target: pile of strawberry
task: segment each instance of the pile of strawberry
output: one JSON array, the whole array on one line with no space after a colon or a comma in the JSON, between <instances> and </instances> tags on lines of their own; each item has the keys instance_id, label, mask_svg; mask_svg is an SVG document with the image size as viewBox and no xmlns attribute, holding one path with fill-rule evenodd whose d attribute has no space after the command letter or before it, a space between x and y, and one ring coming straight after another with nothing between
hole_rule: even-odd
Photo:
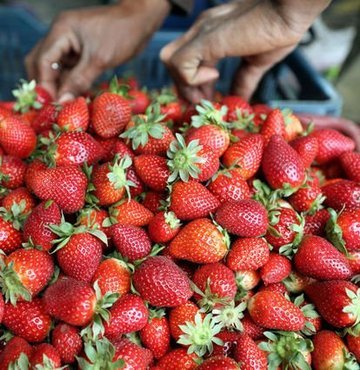
<instances>
[{"instance_id":1,"label":"pile of strawberry","mask_svg":"<svg viewBox=\"0 0 360 370\"><path fill-rule=\"evenodd\" d=\"M139 89L134 80L128 81L130 88L115 80L101 91L60 105L53 103L48 93L31 82L14 92L16 102L0 103L0 313L1 332L0 369L132 369L136 370L237 369L360 369L360 156L352 139L335 130L305 128L293 113L260 105L252 106L237 96L220 97L215 103L204 101L196 107L188 106L168 90L150 94Z\"/></svg>"}]
</instances>

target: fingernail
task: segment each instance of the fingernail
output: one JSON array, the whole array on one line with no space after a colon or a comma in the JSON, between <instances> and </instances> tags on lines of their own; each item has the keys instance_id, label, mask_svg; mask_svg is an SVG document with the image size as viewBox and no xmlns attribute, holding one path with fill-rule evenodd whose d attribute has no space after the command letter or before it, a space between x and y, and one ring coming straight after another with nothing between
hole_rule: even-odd
<instances>
[{"instance_id":1,"label":"fingernail","mask_svg":"<svg viewBox=\"0 0 360 370\"><path fill-rule=\"evenodd\" d=\"M68 101L73 100L74 100L75 96L71 93L67 92L63 94L62 94L60 98L58 100L59 103L62 104Z\"/></svg>"}]
</instances>

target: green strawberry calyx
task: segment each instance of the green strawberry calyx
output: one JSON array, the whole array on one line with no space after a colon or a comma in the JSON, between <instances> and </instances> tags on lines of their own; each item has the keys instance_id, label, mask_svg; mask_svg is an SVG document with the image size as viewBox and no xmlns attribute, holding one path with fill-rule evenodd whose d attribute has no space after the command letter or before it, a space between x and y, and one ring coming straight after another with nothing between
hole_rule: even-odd
<instances>
[{"instance_id":1,"label":"green strawberry calyx","mask_svg":"<svg viewBox=\"0 0 360 370\"><path fill-rule=\"evenodd\" d=\"M126 178L128 168L132 165L132 161L130 157L126 155L125 157L121 158L116 154L113 164L109 164L109 172L107 175L107 177L112 184L114 189L118 190L122 188L125 188L127 195L130 200L131 197L130 192L130 188L135 186L134 182Z\"/></svg>"},{"instance_id":2,"label":"green strawberry calyx","mask_svg":"<svg viewBox=\"0 0 360 370\"><path fill-rule=\"evenodd\" d=\"M119 83L117 76L114 76L111 80L109 86L109 92L116 94L125 98L127 99L131 98L129 96L129 92L130 88L129 85L123 83Z\"/></svg>"},{"instance_id":3,"label":"green strawberry calyx","mask_svg":"<svg viewBox=\"0 0 360 370\"><path fill-rule=\"evenodd\" d=\"M343 369L346 370L360 370L360 366L355 357L352 353L348 351L344 348L344 355L345 361Z\"/></svg>"},{"instance_id":4,"label":"green strawberry calyx","mask_svg":"<svg viewBox=\"0 0 360 370\"><path fill-rule=\"evenodd\" d=\"M276 370L281 364L283 368L309 370L312 368L306 360L307 355L313 350L312 340L303 338L302 336L294 332L275 331L273 332L264 332L264 336L269 340L266 342L262 342L259 344L259 348L264 351L268 352L268 370Z\"/></svg>"},{"instance_id":5,"label":"green strawberry calyx","mask_svg":"<svg viewBox=\"0 0 360 370\"><path fill-rule=\"evenodd\" d=\"M220 332L222 328L221 324L215 322L212 315L208 314L203 318L199 311L195 316L194 323L188 322L184 325L179 325L179 327L183 333L178 340L177 343L187 346L189 346L188 351L189 354L194 353L200 357L204 356L207 353L212 353L214 343L221 346L223 345L223 341L215 336Z\"/></svg>"},{"instance_id":6,"label":"green strawberry calyx","mask_svg":"<svg viewBox=\"0 0 360 370\"><path fill-rule=\"evenodd\" d=\"M204 163L206 159L198 155L203 147L199 144L199 140L192 140L187 146L183 136L177 133L176 138L170 145L169 149L167 153L168 159L167 163L170 170L171 174L168 179L168 183L174 183L179 177L183 182L188 182L190 178L197 179L201 171L198 165Z\"/></svg>"},{"instance_id":7,"label":"green strawberry calyx","mask_svg":"<svg viewBox=\"0 0 360 370\"><path fill-rule=\"evenodd\" d=\"M220 109L216 109L210 101L206 100L201 100L201 104L195 106L198 115L192 116L191 121L191 126L198 128L202 126L211 124L220 126L221 127L227 129L227 125L222 118L226 115L228 109L226 106L222 106Z\"/></svg>"},{"instance_id":8,"label":"green strawberry calyx","mask_svg":"<svg viewBox=\"0 0 360 370\"><path fill-rule=\"evenodd\" d=\"M304 235L305 219L302 215L296 214L297 219L299 223L293 224L289 227L291 231L293 231L295 234L294 240L291 243L284 245L279 248L279 253L288 257L292 256L297 252L299 244L300 244L302 240Z\"/></svg>"},{"instance_id":9,"label":"green strawberry calyx","mask_svg":"<svg viewBox=\"0 0 360 370\"><path fill-rule=\"evenodd\" d=\"M150 137L158 140L162 139L165 133L165 127L160 123L164 121L165 115L160 114L160 104L151 104L146 110L145 115L138 115L133 117L134 126L130 128L120 135L121 139L122 138L130 139L132 143L132 148L135 150L140 146L144 147L148 142Z\"/></svg>"},{"instance_id":10,"label":"green strawberry calyx","mask_svg":"<svg viewBox=\"0 0 360 370\"><path fill-rule=\"evenodd\" d=\"M175 213L171 211L168 211L164 213L165 223L172 229L176 229L180 227L181 225L181 224L180 220L176 217Z\"/></svg>"},{"instance_id":11,"label":"green strawberry calyx","mask_svg":"<svg viewBox=\"0 0 360 370\"><path fill-rule=\"evenodd\" d=\"M159 103L161 105L167 105L174 102L178 101L178 97L176 95L171 89L167 88L163 88L160 92L154 92L156 93L152 94L152 98L155 103Z\"/></svg>"},{"instance_id":12,"label":"green strawberry calyx","mask_svg":"<svg viewBox=\"0 0 360 370\"><path fill-rule=\"evenodd\" d=\"M43 357L42 364L38 364L34 366L34 370L60 370L68 368L66 367L68 366L56 367L55 367L54 363L49 357L44 354L43 353Z\"/></svg>"},{"instance_id":13,"label":"green strawberry calyx","mask_svg":"<svg viewBox=\"0 0 360 370\"><path fill-rule=\"evenodd\" d=\"M353 323L352 328L355 332L360 333L360 287L355 293L352 289L345 288L345 291L347 296L350 301L348 305L343 308L343 312L348 314L349 316L353 321Z\"/></svg>"},{"instance_id":14,"label":"green strawberry calyx","mask_svg":"<svg viewBox=\"0 0 360 370\"><path fill-rule=\"evenodd\" d=\"M312 304L305 304L304 296L302 293L299 297L298 295L294 300L294 304L300 308L304 315L305 319L306 319L304 328L300 331L305 335L310 336L316 334L316 329L314 325L311 321L311 319L319 318L320 316L316 310L315 311L315 306Z\"/></svg>"},{"instance_id":15,"label":"green strawberry calyx","mask_svg":"<svg viewBox=\"0 0 360 370\"><path fill-rule=\"evenodd\" d=\"M30 363L28 358L26 354L25 353L21 353L19 357L14 361L9 364L8 369L9 370L28 370L30 367Z\"/></svg>"},{"instance_id":16,"label":"green strawberry calyx","mask_svg":"<svg viewBox=\"0 0 360 370\"><path fill-rule=\"evenodd\" d=\"M243 312L246 308L246 303L242 301L239 305L235 306L235 302L231 300L230 304L219 307L212 310L212 313L214 317L214 321L220 324L224 328L231 330L236 330L242 332L244 328L241 322L241 320L244 316Z\"/></svg>"},{"instance_id":17,"label":"green strawberry calyx","mask_svg":"<svg viewBox=\"0 0 360 370\"><path fill-rule=\"evenodd\" d=\"M11 223L16 230L20 230L22 227L29 214L23 212L26 208L26 203L25 199L23 199L18 203L14 202L11 206L10 210L5 209L4 207L0 207L0 217L1 217L6 221Z\"/></svg>"},{"instance_id":18,"label":"green strawberry calyx","mask_svg":"<svg viewBox=\"0 0 360 370\"><path fill-rule=\"evenodd\" d=\"M28 82L24 80L20 80L21 84L17 87L19 88L12 91L13 96L16 98L16 102L14 106L14 110L18 112L25 113L31 108L38 109L42 109L42 104L39 102L37 100L38 95L36 91L36 84L35 80Z\"/></svg>"},{"instance_id":19,"label":"green strawberry calyx","mask_svg":"<svg viewBox=\"0 0 360 370\"><path fill-rule=\"evenodd\" d=\"M250 113L241 109L237 108L236 111L236 115L237 119L236 120L229 123L229 128L237 130L241 130L252 133L258 133L260 130L260 126L257 126L254 121L255 115L256 114Z\"/></svg>"},{"instance_id":20,"label":"green strawberry calyx","mask_svg":"<svg viewBox=\"0 0 360 370\"><path fill-rule=\"evenodd\" d=\"M346 248L345 242L343 238L343 232L341 228L338 224L337 221L339 216L341 212L338 214L337 213L334 209L330 208L328 208L328 212L330 213L330 217L327 223L325 228L326 234L327 237L336 248L341 252L347 256L348 256L348 252Z\"/></svg>"}]
</instances>

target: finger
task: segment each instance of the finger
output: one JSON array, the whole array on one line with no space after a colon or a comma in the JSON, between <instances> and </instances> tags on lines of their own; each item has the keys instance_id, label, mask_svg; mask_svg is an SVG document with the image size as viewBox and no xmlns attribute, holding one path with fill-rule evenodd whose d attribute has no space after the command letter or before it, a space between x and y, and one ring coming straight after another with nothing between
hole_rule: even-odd
<instances>
[{"instance_id":1,"label":"finger","mask_svg":"<svg viewBox=\"0 0 360 370\"><path fill-rule=\"evenodd\" d=\"M35 45L35 47L26 55L25 60L25 66L27 75L29 80L36 80L38 79L37 72L36 63L38 53L41 46L42 40Z\"/></svg>"}]
</instances>

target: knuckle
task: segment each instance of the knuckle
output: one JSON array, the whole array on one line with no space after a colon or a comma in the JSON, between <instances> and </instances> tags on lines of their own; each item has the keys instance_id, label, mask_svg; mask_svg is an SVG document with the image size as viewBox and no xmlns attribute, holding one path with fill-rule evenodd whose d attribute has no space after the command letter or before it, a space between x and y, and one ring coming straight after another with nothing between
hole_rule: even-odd
<instances>
[{"instance_id":1,"label":"knuckle","mask_svg":"<svg viewBox=\"0 0 360 370\"><path fill-rule=\"evenodd\" d=\"M96 53L92 58L92 65L96 68L100 70L103 70L107 68L111 63L111 57L106 53Z\"/></svg>"}]
</instances>

